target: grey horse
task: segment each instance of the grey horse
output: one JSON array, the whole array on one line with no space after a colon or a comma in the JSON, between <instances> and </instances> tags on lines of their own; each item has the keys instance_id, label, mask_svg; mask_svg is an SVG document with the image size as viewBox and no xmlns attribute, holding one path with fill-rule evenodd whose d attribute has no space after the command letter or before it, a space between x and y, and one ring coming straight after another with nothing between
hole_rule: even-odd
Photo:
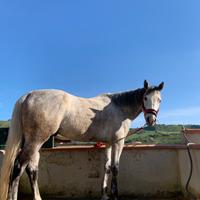
<instances>
[{"instance_id":1,"label":"grey horse","mask_svg":"<svg viewBox=\"0 0 200 200\"><path fill-rule=\"evenodd\" d=\"M119 163L125 139L127 135L132 121L143 111L147 124L151 126L155 124L161 100L161 96L160 92L164 86L163 82L157 86L149 86L147 81L144 81L144 87L136 90L113 94L105 94L92 98L85 98L77 97L60 90L42 90L32 91L23 96L16 102L12 117L9 133L6 145L5 154L1 170L0 185L0 200L17 200L19 180L25 169L29 177L33 193L33 200L41 200L38 185L38 165L40 156L39 151L42 145L54 134L59 134L66 138L79 141L91 141L102 142L106 144L106 154L105 171L102 184L102 200L113 199L118 200L118 191L117 180L119 168ZM111 184L111 197L109 197L108 191L108 179L110 174L112 175Z\"/></svg>"}]
</instances>

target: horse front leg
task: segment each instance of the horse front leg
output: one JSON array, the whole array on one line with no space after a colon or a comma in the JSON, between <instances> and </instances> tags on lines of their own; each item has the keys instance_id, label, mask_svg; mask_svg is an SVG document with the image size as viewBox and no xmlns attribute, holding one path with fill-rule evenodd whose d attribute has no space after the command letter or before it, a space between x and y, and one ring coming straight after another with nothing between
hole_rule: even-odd
<instances>
[{"instance_id":1,"label":"horse front leg","mask_svg":"<svg viewBox=\"0 0 200 200\"><path fill-rule=\"evenodd\" d=\"M102 196L101 200L107 200L109 199L108 192L108 182L111 171L110 168L111 170L111 154L112 146L107 146L105 152L106 150L105 154L106 152L105 158L106 158L105 162L104 171L104 175L102 185Z\"/></svg>"},{"instance_id":2,"label":"horse front leg","mask_svg":"<svg viewBox=\"0 0 200 200\"><path fill-rule=\"evenodd\" d=\"M118 180L119 164L120 158L123 148L124 144L124 140L120 140L122 141L118 141L117 143L113 144L112 151L112 161L111 170L112 174L111 187L111 192L112 198L113 200L117 200L119 199L118 188Z\"/></svg>"}]
</instances>

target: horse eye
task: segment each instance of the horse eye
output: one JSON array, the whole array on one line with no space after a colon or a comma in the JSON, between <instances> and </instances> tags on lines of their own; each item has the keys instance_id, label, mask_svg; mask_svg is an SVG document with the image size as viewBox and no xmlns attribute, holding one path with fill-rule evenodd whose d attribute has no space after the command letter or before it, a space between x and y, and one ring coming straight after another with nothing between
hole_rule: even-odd
<instances>
[{"instance_id":1,"label":"horse eye","mask_svg":"<svg viewBox=\"0 0 200 200\"><path fill-rule=\"evenodd\" d=\"M147 97L144 97L144 100L147 101Z\"/></svg>"}]
</instances>

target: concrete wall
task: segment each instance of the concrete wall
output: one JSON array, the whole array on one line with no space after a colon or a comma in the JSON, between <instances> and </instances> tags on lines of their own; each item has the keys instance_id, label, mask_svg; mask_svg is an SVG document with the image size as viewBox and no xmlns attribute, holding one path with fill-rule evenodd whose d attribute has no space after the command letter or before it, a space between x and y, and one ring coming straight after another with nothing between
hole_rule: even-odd
<instances>
[{"instance_id":1,"label":"concrete wall","mask_svg":"<svg viewBox=\"0 0 200 200\"><path fill-rule=\"evenodd\" d=\"M198 147L196 150L195 146L193 147L191 147L191 152L193 163L193 170L191 180L189 186L189 191L197 197L200 198L200 150ZM189 156L187 155L185 150L179 150L179 157L178 155L179 161L180 180L181 188L182 186L182 191L185 191L185 186L189 176L190 168L191 168L190 163Z\"/></svg>"},{"instance_id":2,"label":"concrete wall","mask_svg":"<svg viewBox=\"0 0 200 200\"><path fill-rule=\"evenodd\" d=\"M119 179L119 187L120 195L125 196L172 196L181 191L183 191L188 177L190 166L186 146L182 145L174 146L159 146L149 145L147 146L139 145L137 146L133 146L125 147L121 157ZM41 157L39 175L39 184L41 193L53 196L78 197L98 197L101 192L101 183L103 175L104 161L104 148L99 148L99 149L88 147L81 148L75 147L73 148L60 148L45 150L41 150ZM200 197L200 192L199 188L200 182L200 145L192 145L192 153L194 165L194 170L189 189L197 196ZM30 186L26 175L24 175L21 181L20 188L20 193L30 193ZM3 156L2 150L0 153L0 164Z\"/></svg>"},{"instance_id":3,"label":"concrete wall","mask_svg":"<svg viewBox=\"0 0 200 200\"><path fill-rule=\"evenodd\" d=\"M182 132L182 138L184 139L185 143L190 143L189 146L190 151L191 153L193 165L192 175L191 180L189 184L189 191L194 195L199 198L200 198L200 144L200 129L183 129ZM182 191L186 192L185 189L186 184L188 179L191 168L190 160L186 148L185 149L181 149L178 151L179 167L180 178L180 182L182 189ZM185 138L184 136L185 134Z\"/></svg>"}]
</instances>

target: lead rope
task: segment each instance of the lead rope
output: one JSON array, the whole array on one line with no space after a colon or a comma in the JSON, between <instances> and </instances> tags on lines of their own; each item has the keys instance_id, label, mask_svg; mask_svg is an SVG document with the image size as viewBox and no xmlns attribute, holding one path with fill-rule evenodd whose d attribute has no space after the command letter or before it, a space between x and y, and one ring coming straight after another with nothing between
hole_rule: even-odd
<instances>
[{"instance_id":1,"label":"lead rope","mask_svg":"<svg viewBox=\"0 0 200 200\"><path fill-rule=\"evenodd\" d=\"M191 148L189 147L193 144L194 144L188 137L185 130L185 129L184 125L182 128L182 132L185 139L187 143L187 150L190 162L190 170L189 174L185 187L185 189L188 194L188 196L192 198L192 200L196 200L197 199L189 190L189 186L191 179L193 171L193 161L191 153Z\"/></svg>"}]
</instances>

